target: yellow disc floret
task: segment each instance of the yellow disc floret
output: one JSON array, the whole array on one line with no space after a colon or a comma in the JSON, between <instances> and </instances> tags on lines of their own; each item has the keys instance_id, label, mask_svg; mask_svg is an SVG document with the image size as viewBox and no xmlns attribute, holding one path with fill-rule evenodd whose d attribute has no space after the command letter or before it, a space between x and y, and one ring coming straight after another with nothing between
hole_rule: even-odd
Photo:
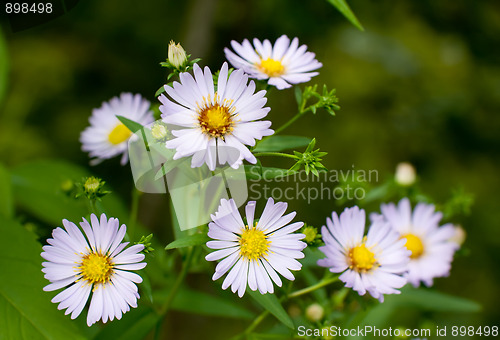
<instances>
[{"instance_id":1,"label":"yellow disc floret","mask_svg":"<svg viewBox=\"0 0 500 340\"><path fill-rule=\"evenodd\" d=\"M406 240L406 245L405 243L406 248L412 252L410 256L410 258L414 259L418 258L423 254L424 250L424 246L422 241L421 238L413 234L409 233L402 236L401 238L405 238Z\"/></svg>"},{"instance_id":2,"label":"yellow disc floret","mask_svg":"<svg viewBox=\"0 0 500 340\"><path fill-rule=\"evenodd\" d=\"M233 124L230 111L227 106L221 106L216 104L202 110L199 115L198 119L203 132L207 134L212 137L222 137L233 130Z\"/></svg>"},{"instance_id":3,"label":"yellow disc floret","mask_svg":"<svg viewBox=\"0 0 500 340\"><path fill-rule=\"evenodd\" d=\"M120 144L125 141L129 139L132 133L125 125L120 123L112 130L108 136L108 139L111 144L116 145Z\"/></svg>"},{"instance_id":4,"label":"yellow disc floret","mask_svg":"<svg viewBox=\"0 0 500 340\"><path fill-rule=\"evenodd\" d=\"M263 231L253 228L249 229L250 228L246 227L241 234L239 242L240 246L240 254L250 260L257 260L265 256L269 249L270 241L268 241L266 236Z\"/></svg>"},{"instance_id":5,"label":"yellow disc floret","mask_svg":"<svg viewBox=\"0 0 500 340\"><path fill-rule=\"evenodd\" d=\"M82 276L82 279L87 281L90 284L96 284L100 283L103 284L109 281L112 273L114 264L113 264L108 256L97 253L92 252L83 256L82 262L78 268Z\"/></svg>"},{"instance_id":6,"label":"yellow disc floret","mask_svg":"<svg viewBox=\"0 0 500 340\"><path fill-rule=\"evenodd\" d=\"M374 265L376 265L376 260L373 252L367 248L364 243L360 245L352 248L348 251L348 261L350 265L349 268L356 270L358 272L364 272L368 271L373 268Z\"/></svg>"},{"instance_id":7,"label":"yellow disc floret","mask_svg":"<svg viewBox=\"0 0 500 340\"><path fill-rule=\"evenodd\" d=\"M266 74L270 77L275 77L279 76L283 74L285 69L282 63L278 60L277 60L269 58L265 60L261 60L260 65L258 65L258 67L262 72Z\"/></svg>"}]
</instances>

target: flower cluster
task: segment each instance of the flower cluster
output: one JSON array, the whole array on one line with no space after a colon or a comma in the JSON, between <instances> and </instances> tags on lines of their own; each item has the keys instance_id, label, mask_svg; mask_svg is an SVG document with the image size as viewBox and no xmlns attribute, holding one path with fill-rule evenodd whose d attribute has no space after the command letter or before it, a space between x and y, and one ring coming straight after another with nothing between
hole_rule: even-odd
<instances>
[{"instance_id":1,"label":"flower cluster","mask_svg":"<svg viewBox=\"0 0 500 340\"><path fill-rule=\"evenodd\" d=\"M452 224L439 225L443 215L430 204L418 203L412 211L409 198L404 198L397 204L382 204L380 213L371 214L368 229L365 211L357 206L345 209L341 214L333 212L319 232L316 228L293 221L296 211L285 214L289 204L269 198L259 218L256 217L256 201L246 203L244 217L240 214L235 199L223 199L212 202L219 205L208 224L206 247L214 250L204 257L208 261L218 261L212 279L217 280L225 276L221 286L242 297L248 288L261 294L274 293L275 286L282 287L284 278L292 281L296 278L292 272L301 270L306 247L318 247L325 256L316 264L338 274L338 279L361 295L368 293L382 303L386 294L400 294L400 289L408 283L418 287L422 282L431 287L435 278L449 275L453 258L463 237ZM161 120L154 123L150 103L137 94L124 93L93 110L89 126L81 134L82 149L94 158L92 164L121 154L121 164L128 162L128 141L134 137L130 129L150 125L149 132L155 142L174 156L173 160L189 158L192 168L205 167L212 171L227 164L236 170L246 161L256 165L258 156L269 155L284 156L295 161L288 173L304 168L307 174L319 175L319 171L326 170L321 162L326 153L315 149L316 139L312 139L303 153L253 152L258 142L275 133L266 117L269 112L265 90L257 89L273 86L281 90L311 79L322 65L305 45L299 46L298 39L281 36L273 46L269 40L245 40L241 43L231 42L234 52L225 48L227 60L237 69L230 69L226 61L217 72L201 67L177 44L170 42L167 61L161 64L171 70L166 80L179 77L158 91ZM79 227L64 219L63 228L55 228L43 249L43 272L50 283L43 290L50 291L66 288L51 300L74 319L80 315L92 294L87 319L88 326L100 321L119 319L132 307L137 307L138 291L136 284L143 282L141 276L130 271L141 270L146 266L144 253L154 252L151 234L127 248L128 242L122 242L126 233L126 225L120 225L118 219L90 214L90 223L84 218ZM295 90L299 113L278 129L276 134L307 112L323 109L333 115L338 108L335 92L324 86L321 94L317 92L317 85ZM104 181L91 176L83 182L81 195L94 202L107 193L103 188ZM412 187L416 177L414 169L400 166L395 181L402 187ZM322 305L312 304L307 309L306 318L316 323L324 317ZM179 242L191 245L191 240Z\"/></svg>"},{"instance_id":2,"label":"flower cluster","mask_svg":"<svg viewBox=\"0 0 500 340\"><path fill-rule=\"evenodd\" d=\"M328 267L333 273L342 273L340 279L363 296L366 292L383 302L383 294L400 294L398 290L408 282L418 287L421 281L430 286L435 278L449 275L454 253L460 247L453 239L456 229L450 224L439 226L442 214L434 212L434 205L419 203L412 212L409 200L405 198L399 202L397 207L393 204L381 205L382 214L372 214L370 227L366 235L364 234L365 226L365 211L356 207L347 209L338 216L334 211L331 219L327 217L327 226L323 226L322 233L325 246L319 248L327 257L318 261L318 265Z\"/></svg>"}]
</instances>

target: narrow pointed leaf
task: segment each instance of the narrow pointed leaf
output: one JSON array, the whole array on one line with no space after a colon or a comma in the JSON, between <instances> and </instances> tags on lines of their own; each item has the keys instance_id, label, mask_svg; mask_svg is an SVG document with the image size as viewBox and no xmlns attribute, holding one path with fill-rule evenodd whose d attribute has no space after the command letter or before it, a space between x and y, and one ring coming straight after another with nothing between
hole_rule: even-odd
<instances>
[{"instance_id":1,"label":"narrow pointed leaf","mask_svg":"<svg viewBox=\"0 0 500 340\"><path fill-rule=\"evenodd\" d=\"M202 245L209 241L211 239L205 234L193 234L195 235L191 235L181 238L180 238L172 242L165 247L166 250L173 249L182 248L192 246L197 246Z\"/></svg>"},{"instance_id":2,"label":"narrow pointed leaf","mask_svg":"<svg viewBox=\"0 0 500 340\"><path fill-rule=\"evenodd\" d=\"M279 301L275 294L262 294L258 291L247 290L247 293L263 307L273 315L286 326L292 329L295 327L292 320L283 307Z\"/></svg>"},{"instance_id":3,"label":"narrow pointed leaf","mask_svg":"<svg viewBox=\"0 0 500 340\"><path fill-rule=\"evenodd\" d=\"M337 8L337 10L343 14L345 18L347 18L353 25L359 29L359 30L364 31L363 27L348 5L345 0L326 0L330 3L335 7Z\"/></svg>"}]
</instances>

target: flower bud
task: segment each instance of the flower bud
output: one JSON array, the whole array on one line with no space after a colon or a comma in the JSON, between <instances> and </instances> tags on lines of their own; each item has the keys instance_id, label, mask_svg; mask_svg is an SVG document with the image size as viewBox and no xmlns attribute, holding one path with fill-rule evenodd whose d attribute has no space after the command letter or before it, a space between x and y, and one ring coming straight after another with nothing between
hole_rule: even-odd
<instances>
[{"instance_id":1,"label":"flower bud","mask_svg":"<svg viewBox=\"0 0 500 340\"><path fill-rule=\"evenodd\" d=\"M309 244L315 241L317 234L317 229L311 226L306 226L302 231L302 232L305 236L304 241Z\"/></svg>"},{"instance_id":2,"label":"flower bud","mask_svg":"<svg viewBox=\"0 0 500 340\"><path fill-rule=\"evenodd\" d=\"M308 320L312 322L318 322L322 320L324 316L324 308L320 305L317 303L315 303L310 305L306 308L305 315Z\"/></svg>"},{"instance_id":3,"label":"flower bud","mask_svg":"<svg viewBox=\"0 0 500 340\"><path fill-rule=\"evenodd\" d=\"M151 128L151 133L154 139L158 141L164 141L166 140L168 135L168 131L165 124L161 122L156 122Z\"/></svg>"},{"instance_id":4,"label":"flower bud","mask_svg":"<svg viewBox=\"0 0 500 340\"><path fill-rule=\"evenodd\" d=\"M455 232L453 236L450 240L451 241L456 243L461 246L465 241L466 237L466 233L464 229L459 225L456 225L455 228Z\"/></svg>"},{"instance_id":5,"label":"flower bud","mask_svg":"<svg viewBox=\"0 0 500 340\"><path fill-rule=\"evenodd\" d=\"M182 46L179 44L181 43L175 44L175 42L171 40L168 49L168 60L172 66L179 70L184 66L187 61L187 58L186 53Z\"/></svg>"},{"instance_id":6,"label":"flower bud","mask_svg":"<svg viewBox=\"0 0 500 340\"><path fill-rule=\"evenodd\" d=\"M101 179L92 176L83 179L81 183L77 183L78 190L79 192L74 196L77 198L81 196L84 196L91 200L98 200L102 197L111 192L107 191L103 188L106 182Z\"/></svg>"},{"instance_id":7,"label":"flower bud","mask_svg":"<svg viewBox=\"0 0 500 340\"><path fill-rule=\"evenodd\" d=\"M397 183L402 186L410 186L414 184L416 180L416 171L413 165L407 162L402 162L397 165L395 179L396 183Z\"/></svg>"},{"instance_id":8,"label":"flower bud","mask_svg":"<svg viewBox=\"0 0 500 340\"><path fill-rule=\"evenodd\" d=\"M85 192L91 194L95 194L99 188L101 184L101 183L100 179L93 177L88 177L85 182L84 184L84 188Z\"/></svg>"}]
</instances>

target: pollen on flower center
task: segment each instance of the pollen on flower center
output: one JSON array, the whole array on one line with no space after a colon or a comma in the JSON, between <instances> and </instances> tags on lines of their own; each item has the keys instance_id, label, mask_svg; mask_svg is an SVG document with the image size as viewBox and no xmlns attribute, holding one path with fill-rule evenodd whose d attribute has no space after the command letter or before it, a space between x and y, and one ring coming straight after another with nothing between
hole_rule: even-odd
<instances>
[{"instance_id":1,"label":"pollen on flower center","mask_svg":"<svg viewBox=\"0 0 500 340\"><path fill-rule=\"evenodd\" d=\"M376 260L374 255L372 251L367 248L364 243L360 245L352 248L348 251L348 259L350 264L349 268L356 270L358 272L365 272L371 269L376 264Z\"/></svg>"},{"instance_id":2,"label":"pollen on flower center","mask_svg":"<svg viewBox=\"0 0 500 340\"><path fill-rule=\"evenodd\" d=\"M406 248L412 252L410 256L410 258L414 259L418 258L423 254L424 250L424 246L421 239L417 236L413 234L409 233L402 236L400 237L406 239L406 245L405 243Z\"/></svg>"},{"instance_id":3,"label":"pollen on flower center","mask_svg":"<svg viewBox=\"0 0 500 340\"><path fill-rule=\"evenodd\" d=\"M99 283L103 284L109 281L112 273L114 264L112 263L110 257L93 252L84 256L80 265L78 268L82 275L82 279L87 281L90 284L94 284Z\"/></svg>"},{"instance_id":4,"label":"pollen on flower center","mask_svg":"<svg viewBox=\"0 0 500 340\"><path fill-rule=\"evenodd\" d=\"M274 77L282 75L284 72L284 68L283 64L279 61L274 59L269 58L265 60L261 60L260 65L258 65L258 67L261 71L265 73L270 77Z\"/></svg>"},{"instance_id":5,"label":"pollen on flower center","mask_svg":"<svg viewBox=\"0 0 500 340\"><path fill-rule=\"evenodd\" d=\"M198 119L203 132L207 134L212 137L222 137L229 133L233 130L233 123L231 115L231 110L226 106L220 106L219 104L215 104L204 109L200 113Z\"/></svg>"},{"instance_id":6,"label":"pollen on flower center","mask_svg":"<svg viewBox=\"0 0 500 340\"><path fill-rule=\"evenodd\" d=\"M114 145L116 145L120 144L130 138L130 137L132 133L124 124L120 123L109 133L108 138L109 142Z\"/></svg>"},{"instance_id":7,"label":"pollen on flower center","mask_svg":"<svg viewBox=\"0 0 500 340\"><path fill-rule=\"evenodd\" d=\"M256 260L265 256L269 249L270 241L268 241L263 231L254 228L250 229L246 227L241 235L239 242L240 246L240 254L250 260Z\"/></svg>"}]
</instances>

